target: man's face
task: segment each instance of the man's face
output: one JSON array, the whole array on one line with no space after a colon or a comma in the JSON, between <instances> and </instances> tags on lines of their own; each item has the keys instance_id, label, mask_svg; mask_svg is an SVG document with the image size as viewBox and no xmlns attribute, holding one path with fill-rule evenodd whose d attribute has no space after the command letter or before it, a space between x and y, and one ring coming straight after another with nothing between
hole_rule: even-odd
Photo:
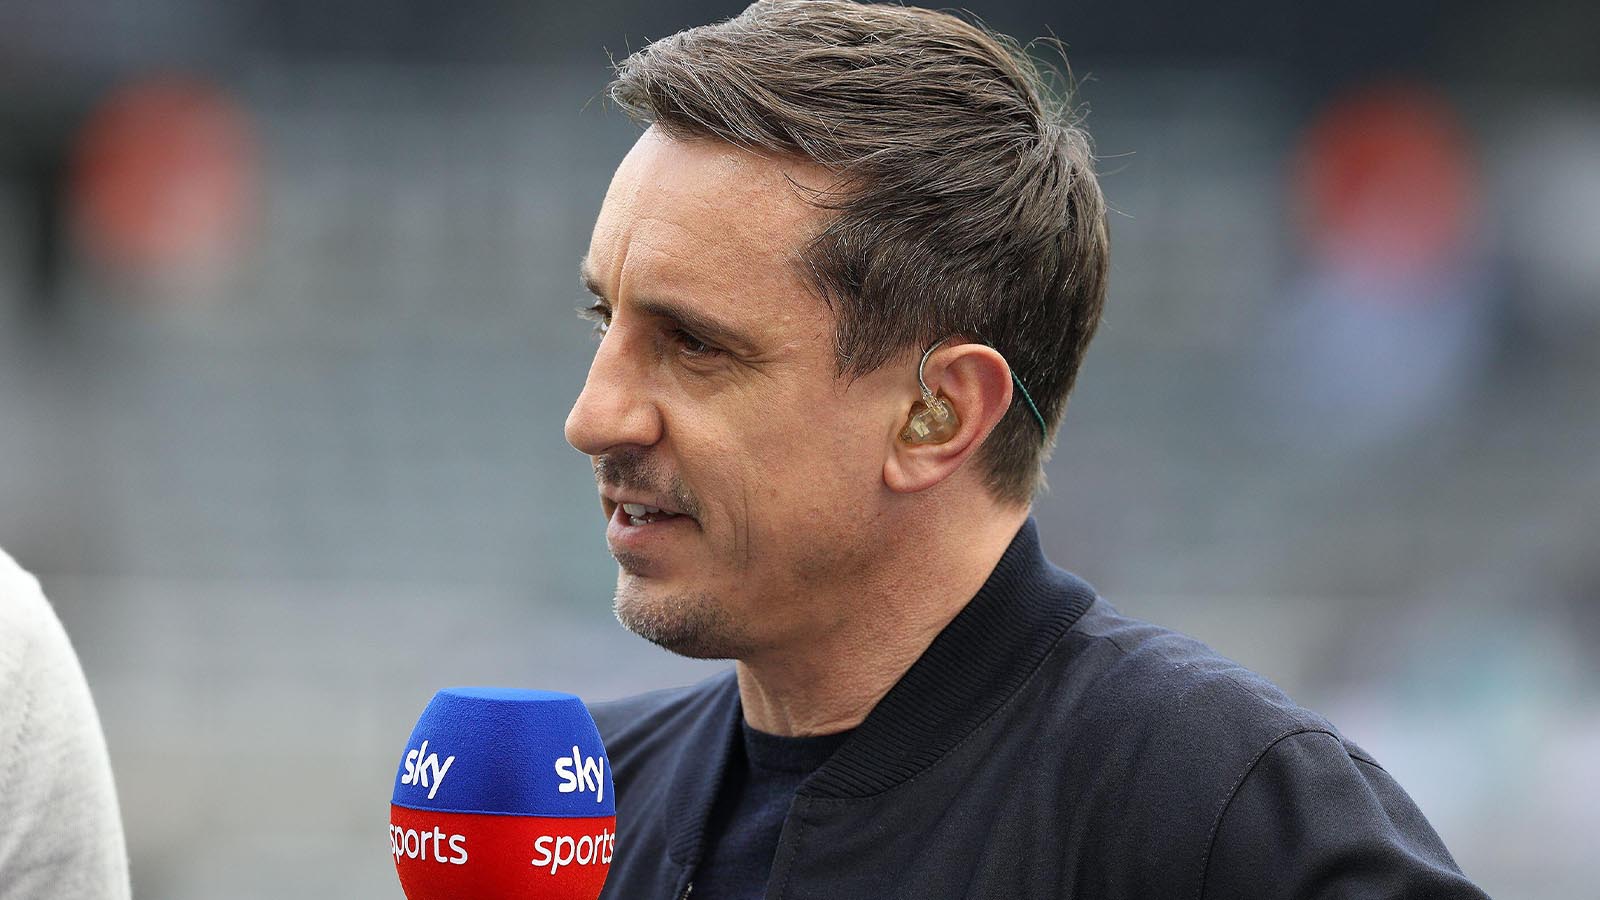
<instances>
[{"instance_id":1,"label":"man's face","mask_svg":"<svg viewBox=\"0 0 1600 900\"><path fill-rule=\"evenodd\" d=\"M676 652L691 656L739 658L800 643L870 612L850 603L849 586L864 576L893 523L883 520L883 461L904 417L906 371L892 365L849 384L835 378L832 313L801 279L797 252L825 221L783 177L818 187L827 184L824 172L808 165L755 156L718 141L676 141L651 128L618 167L597 220L584 266L603 331L586 383L566 422L566 439L594 460L611 551L620 564L615 609L624 626ZM635 503L663 509L661 514L630 515Z\"/></svg>"}]
</instances>

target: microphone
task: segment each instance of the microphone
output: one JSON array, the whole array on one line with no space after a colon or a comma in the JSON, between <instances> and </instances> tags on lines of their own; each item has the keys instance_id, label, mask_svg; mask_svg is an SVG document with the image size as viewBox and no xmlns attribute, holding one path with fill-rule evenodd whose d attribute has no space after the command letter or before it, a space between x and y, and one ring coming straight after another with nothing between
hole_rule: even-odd
<instances>
[{"instance_id":1,"label":"microphone","mask_svg":"<svg viewBox=\"0 0 1600 900\"><path fill-rule=\"evenodd\" d=\"M611 770L597 729L585 705L574 695L548 691L468 687L439 690L425 709L412 732L396 774L391 804L390 847L407 900L597 900L613 858L616 824Z\"/></svg>"}]
</instances>

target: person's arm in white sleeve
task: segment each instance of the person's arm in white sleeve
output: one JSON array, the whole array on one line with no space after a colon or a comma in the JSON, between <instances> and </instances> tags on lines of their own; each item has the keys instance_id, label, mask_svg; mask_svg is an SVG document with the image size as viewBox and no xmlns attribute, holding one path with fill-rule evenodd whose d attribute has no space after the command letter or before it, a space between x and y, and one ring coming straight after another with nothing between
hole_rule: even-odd
<instances>
[{"instance_id":1,"label":"person's arm in white sleeve","mask_svg":"<svg viewBox=\"0 0 1600 900\"><path fill-rule=\"evenodd\" d=\"M85 677L64 629L35 579L0 550L0 899L125 900L131 895L123 831L106 744Z\"/></svg>"}]
</instances>

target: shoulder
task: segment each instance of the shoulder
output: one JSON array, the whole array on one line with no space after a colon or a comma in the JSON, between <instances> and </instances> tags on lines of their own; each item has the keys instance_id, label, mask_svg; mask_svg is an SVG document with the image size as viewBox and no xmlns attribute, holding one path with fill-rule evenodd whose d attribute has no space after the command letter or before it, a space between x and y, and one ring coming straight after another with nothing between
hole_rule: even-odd
<instances>
[{"instance_id":1,"label":"shoulder","mask_svg":"<svg viewBox=\"0 0 1600 900\"><path fill-rule=\"evenodd\" d=\"M1266 749L1236 786L1214 824L1201 876L1202 897L1288 898L1315 895L1460 898L1464 900L1484 900L1483 893L1466 878L1424 815L1400 785L1362 750L1330 733L1307 731L1287 735Z\"/></svg>"},{"instance_id":2,"label":"shoulder","mask_svg":"<svg viewBox=\"0 0 1600 900\"><path fill-rule=\"evenodd\" d=\"M1120 614L1104 600L1098 598L1067 635L1068 645L1060 655L1064 684L1090 712L1114 715L1123 728L1187 735L1186 744L1210 744L1214 750L1230 745L1236 752L1255 755L1286 735L1309 730L1338 735L1327 719L1299 705L1271 681L1195 639L1172 630Z\"/></svg>"},{"instance_id":3,"label":"shoulder","mask_svg":"<svg viewBox=\"0 0 1600 900\"><path fill-rule=\"evenodd\" d=\"M611 768L620 818L644 815L643 810L667 808L683 761L709 752L717 746L716 735L725 734L725 725L737 715L738 689L732 668L692 685L659 690L590 705ZM690 771L701 772L704 766L691 766Z\"/></svg>"},{"instance_id":4,"label":"shoulder","mask_svg":"<svg viewBox=\"0 0 1600 900\"><path fill-rule=\"evenodd\" d=\"M0 736L18 741L25 733L32 743L50 746L50 742L75 738L80 730L98 732L98 723L83 673L64 627L35 578L0 549L0 691L6 701L0 704ZM0 770L0 785L5 775L17 776L13 769ZM15 754L5 765L14 768L19 763Z\"/></svg>"},{"instance_id":5,"label":"shoulder","mask_svg":"<svg viewBox=\"0 0 1600 900\"><path fill-rule=\"evenodd\" d=\"M39 663L71 658L70 644L60 623L36 579L0 548L0 689L6 689L8 696L30 672L38 669ZM8 704L15 712L15 704Z\"/></svg>"},{"instance_id":6,"label":"shoulder","mask_svg":"<svg viewBox=\"0 0 1600 900\"><path fill-rule=\"evenodd\" d=\"M1072 807L1092 821L1116 821L1119 827L1110 839L1120 853L1163 860L1148 873L1168 890L1197 891L1204 877L1207 855L1222 816L1241 785L1266 755L1307 743L1321 750L1344 747L1344 740L1325 718L1303 707L1267 679L1195 639L1163 627L1122 615L1098 597L1057 647L1025 731L1033 741L1064 749L1052 755L1052 779L1071 796ZM1319 757L1281 771L1289 778L1313 778L1329 757Z\"/></svg>"},{"instance_id":7,"label":"shoulder","mask_svg":"<svg viewBox=\"0 0 1600 900\"><path fill-rule=\"evenodd\" d=\"M1326 893L1342 896L1431 896L1481 900L1482 894L1466 880L1413 800L1368 753L1347 739L1324 717L1303 707L1267 679L1192 638L1121 615L1100 599L1078 623L1069 653L1095 700L1084 702L1102 733L1110 770L1127 775L1117 808L1126 831L1142 835L1150 848L1181 849L1177 882L1207 897L1291 898Z\"/></svg>"},{"instance_id":8,"label":"shoulder","mask_svg":"<svg viewBox=\"0 0 1600 900\"><path fill-rule=\"evenodd\" d=\"M590 703L589 708L609 755L616 764L619 755L648 754L657 746L679 740L692 734L695 728L737 696L737 683L731 667L692 685L661 689L613 700Z\"/></svg>"},{"instance_id":9,"label":"shoulder","mask_svg":"<svg viewBox=\"0 0 1600 900\"><path fill-rule=\"evenodd\" d=\"M0 824L0 897L55 896L127 898L128 874L117 801L105 743L89 689L66 632L36 580L0 550L0 730L0 740L13 750L0 764L0 797L5 798L5 819Z\"/></svg>"},{"instance_id":10,"label":"shoulder","mask_svg":"<svg viewBox=\"0 0 1600 900\"><path fill-rule=\"evenodd\" d=\"M29 623L44 617L48 607L37 579L25 570L0 547L0 620L8 624Z\"/></svg>"},{"instance_id":11,"label":"shoulder","mask_svg":"<svg viewBox=\"0 0 1600 900\"><path fill-rule=\"evenodd\" d=\"M1029 731L1073 751L1060 756L1064 784L1085 784L1096 800L1130 821L1126 831L1144 835L1152 846L1184 847L1198 854L1233 793L1265 754L1290 736L1318 734L1342 748L1344 739L1326 718L1298 704L1272 682L1199 641L1166 628L1124 616L1098 598L1053 653L1042 699Z\"/></svg>"}]
</instances>

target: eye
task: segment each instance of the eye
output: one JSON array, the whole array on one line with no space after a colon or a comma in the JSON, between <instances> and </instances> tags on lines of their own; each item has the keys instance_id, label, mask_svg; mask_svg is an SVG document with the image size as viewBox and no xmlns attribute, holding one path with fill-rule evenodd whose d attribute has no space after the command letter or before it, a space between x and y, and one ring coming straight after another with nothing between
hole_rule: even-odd
<instances>
[{"instance_id":1,"label":"eye","mask_svg":"<svg viewBox=\"0 0 1600 900\"><path fill-rule=\"evenodd\" d=\"M609 328L611 316L610 309L603 303L596 303L586 307L579 307L577 311L580 317L592 322L594 326L593 333L597 336L603 336Z\"/></svg>"},{"instance_id":2,"label":"eye","mask_svg":"<svg viewBox=\"0 0 1600 900\"><path fill-rule=\"evenodd\" d=\"M701 340L692 333L680 328L673 330L673 338L678 342L680 349L685 356L700 358L709 358L722 354L724 351Z\"/></svg>"}]
</instances>

